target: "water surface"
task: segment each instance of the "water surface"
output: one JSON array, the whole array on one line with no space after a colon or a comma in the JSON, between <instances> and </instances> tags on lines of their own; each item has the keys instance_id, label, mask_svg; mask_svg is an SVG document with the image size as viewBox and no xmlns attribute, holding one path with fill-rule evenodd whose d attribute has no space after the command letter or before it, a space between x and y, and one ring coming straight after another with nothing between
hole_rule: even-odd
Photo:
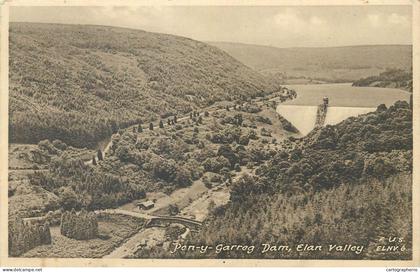
<instances>
[{"instance_id":1,"label":"water surface","mask_svg":"<svg viewBox=\"0 0 420 272\"><path fill-rule=\"evenodd\" d=\"M352 116L356 116L370 112L375 111L378 105L383 104L390 106L399 100L409 101L410 93L399 89L370 87L354 87L349 83L342 84L330 84L286 85L286 87L296 90L298 95L296 99L287 101L277 106L277 112L290 122L304 135L308 134L314 127L317 113L317 106L322 103L324 97L329 97L329 105L325 121L325 125L334 125Z\"/></svg>"},{"instance_id":2,"label":"water surface","mask_svg":"<svg viewBox=\"0 0 420 272\"><path fill-rule=\"evenodd\" d=\"M367 87L355 87L351 86L351 83L344 83L340 84L318 84L296 85L284 85L287 87L296 90L298 95L296 99L287 101L283 104L288 105L298 105L315 106L321 103L324 96L329 97L329 106L352 107L372 107L376 108L379 104L384 104L388 106L399 100L409 101L410 93L404 90L389 88Z\"/></svg>"}]
</instances>

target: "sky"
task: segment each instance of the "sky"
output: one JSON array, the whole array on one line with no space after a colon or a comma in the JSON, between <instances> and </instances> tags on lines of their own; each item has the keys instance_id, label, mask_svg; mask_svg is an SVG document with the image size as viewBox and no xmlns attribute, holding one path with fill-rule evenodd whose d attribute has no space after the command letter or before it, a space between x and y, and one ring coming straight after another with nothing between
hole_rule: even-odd
<instances>
[{"instance_id":1,"label":"sky","mask_svg":"<svg viewBox=\"0 0 420 272\"><path fill-rule=\"evenodd\" d=\"M76 24L89 24L125 27L188 37L199 41L215 41L234 42L282 47L320 47L377 44L412 44L411 18L411 6L367 6L196 6L139 6L117 7L10 7L10 22L34 22Z\"/></svg>"}]
</instances>

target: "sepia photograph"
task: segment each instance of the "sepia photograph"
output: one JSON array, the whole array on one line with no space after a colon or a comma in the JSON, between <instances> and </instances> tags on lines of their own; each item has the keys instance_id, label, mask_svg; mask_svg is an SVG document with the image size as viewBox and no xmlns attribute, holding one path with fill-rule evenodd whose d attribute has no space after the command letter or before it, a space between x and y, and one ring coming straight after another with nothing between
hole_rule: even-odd
<instances>
[{"instance_id":1,"label":"sepia photograph","mask_svg":"<svg viewBox=\"0 0 420 272\"><path fill-rule=\"evenodd\" d=\"M213 260L356 261L417 261L413 217L413 103L413 12L414 4L361 5L295 5L233 5L190 4L140 5L85 4L14 5L12 0L3 27L7 31L6 66L8 115L1 118L7 123L7 188L7 199L0 199L8 210L1 220L2 229L7 233L7 258L28 260L61 259L147 260Z\"/></svg>"}]
</instances>

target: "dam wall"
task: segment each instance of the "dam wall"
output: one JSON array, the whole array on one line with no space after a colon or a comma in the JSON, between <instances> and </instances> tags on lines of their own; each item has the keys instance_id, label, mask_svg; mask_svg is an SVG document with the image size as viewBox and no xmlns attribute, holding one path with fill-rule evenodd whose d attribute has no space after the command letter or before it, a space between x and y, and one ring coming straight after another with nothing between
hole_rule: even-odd
<instances>
[{"instance_id":1,"label":"dam wall","mask_svg":"<svg viewBox=\"0 0 420 272\"><path fill-rule=\"evenodd\" d=\"M375 111L377 109L373 107L328 107L328 112L326 115L325 121L324 125L333 125L337 124L346 119L349 117L353 116L355 117L359 115L364 114Z\"/></svg>"},{"instance_id":2,"label":"dam wall","mask_svg":"<svg viewBox=\"0 0 420 272\"><path fill-rule=\"evenodd\" d=\"M312 131L314 127L316 120L318 106L314 106L292 105L288 105L280 104L276 111L298 129L301 134L305 135Z\"/></svg>"},{"instance_id":3,"label":"dam wall","mask_svg":"<svg viewBox=\"0 0 420 272\"><path fill-rule=\"evenodd\" d=\"M304 137L306 135L316 127L321 127L327 125L334 125L348 118L353 116L355 117L359 115L374 111L377 109L373 107L334 107L330 106L324 107L324 105L314 106L292 105L286 105L280 104L277 108L277 112L295 126Z\"/></svg>"}]
</instances>

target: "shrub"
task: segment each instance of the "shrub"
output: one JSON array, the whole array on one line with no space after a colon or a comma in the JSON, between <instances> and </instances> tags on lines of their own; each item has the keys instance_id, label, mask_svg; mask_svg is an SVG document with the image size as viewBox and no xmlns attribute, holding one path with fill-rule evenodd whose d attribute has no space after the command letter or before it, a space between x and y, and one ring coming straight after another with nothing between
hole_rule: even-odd
<instances>
[{"instance_id":1,"label":"shrub","mask_svg":"<svg viewBox=\"0 0 420 272\"><path fill-rule=\"evenodd\" d=\"M45 151L49 154L55 155L58 154L58 151L56 147L47 139L48 140L43 140L38 143L38 148L41 150Z\"/></svg>"},{"instance_id":2,"label":"shrub","mask_svg":"<svg viewBox=\"0 0 420 272\"><path fill-rule=\"evenodd\" d=\"M230 164L229 160L222 156L218 156L218 157L211 158L207 158L204 162L203 164L204 168L207 172L210 172L219 173L222 168L226 167L230 168Z\"/></svg>"},{"instance_id":3,"label":"shrub","mask_svg":"<svg viewBox=\"0 0 420 272\"><path fill-rule=\"evenodd\" d=\"M66 144L60 140L54 140L52 143L52 144L55 148L60 150L63 151L67 149L67 144Z\"/></svg>"},{"instance_id":4,"label":"shrub","mask_svg":"<svg viewBox=\"0 0 420 272\"><path fill-rule=\"evenodd\" d=\"M65 187L60 190L59 197L60 197L59 202L60 206L65 210L78 209L80 208L80 204L78 198L78 197L74 191L71 187Z\"/></svg>"}]
</instances>

